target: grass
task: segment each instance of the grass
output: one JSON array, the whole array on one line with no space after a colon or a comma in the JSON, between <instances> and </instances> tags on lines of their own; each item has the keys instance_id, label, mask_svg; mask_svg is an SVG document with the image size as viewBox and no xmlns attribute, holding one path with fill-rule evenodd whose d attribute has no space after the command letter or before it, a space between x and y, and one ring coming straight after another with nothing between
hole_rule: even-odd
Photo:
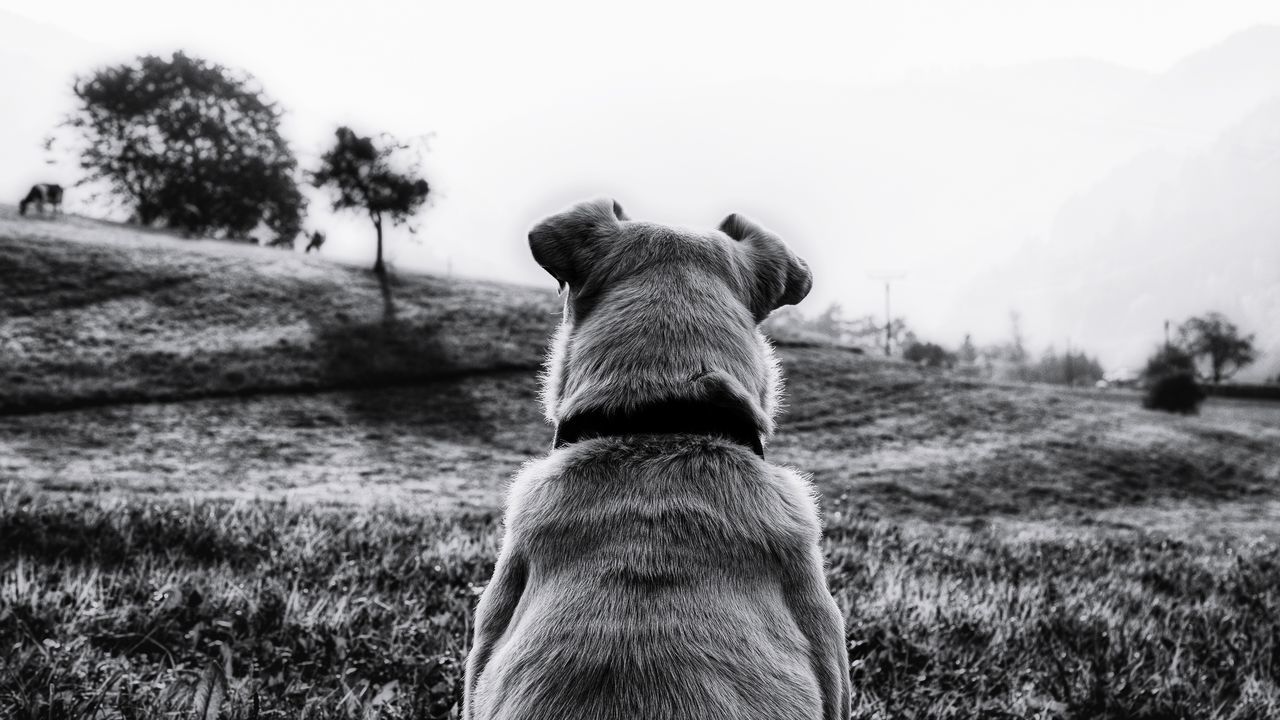
<instances>
[{"instance_id":1,"label":"grass","mask_svg":"<svg viewBox=\"0 0 1280 720\"><path fill-rule=\"evenodd\" d=\"M211 662L229 682L231 717L362 716L380 692L391 717L446 717L455 702L470 606L495 553L492 519L443 520L384 509L376 515L356 515L262 504L144 505L34 505L13 502L3 509L3 557L8 570L0 587L0 641L6 649L0 701L16 717L88 717L107 707L117 716L146 718L186 708L194 685Z\"/></svg>"},{"instance_id":2,"label":"grass","mask_svg":"<svg viewBox=\"0 0 1280 720\"><path fill-rule=\"evenodd\" d=\"M77 219L22 224L0 212L0 588L0 719L182 717L211 703L230 718L455 717L471 610L497 552L496 519L506 478L522 461L544 452L551 435L539 416L533 367L553 318L551 296L523 288L431 278L399 277L386 306L382 289L367 273L273 251L180 240ZM1280 409L1211 398L1199 418L1142 412L1136 398L973 382L827 348L783 348L790 403L769 456L811 473L823 499L830 584L846 614L858 718L1269 718L1280 717Z\"/></svg>"},{"instance_id":3,"label":"grass","mask_svg":"<svg viewBox=\"0 0 1280 720\"><path fill-rule=\"evenodd\" d=\"M456 710L471 607L492 568L498 533L493 515L444 517L384 508L345 511L271 503L70 503L9 496L0 510L0 603L0 643L7 651L0 677L0 702L14 718L79 716L150 717L186 708L193 688L211 662L229 681L228 717L451 717ZM847 615L858 718L1070 717L1153 718L1270 718L1280 712L1280 549L1274 539L1223 541L1144 533L998 523L974 529L845 516L829 524L826 541L831 585Z\"/></svg>"},{"instance_id":4,"label":"grass","mask_svg":"<svg viewBox=\"0 0 1280 720\"><path fill-rule=\"evenodd\" d=\"M537 367L541 359L546 329L558 307L551 292L504 284L413 275L391 276L384 285L370 272L288 252L213 241L191 241L117 225L75 218L59 221L20 220L10 208L0 207L0 343L5 358L0 370L0 413L45 411L107 404L386 385L479 371Z\"/></svg>"}]
</instances>

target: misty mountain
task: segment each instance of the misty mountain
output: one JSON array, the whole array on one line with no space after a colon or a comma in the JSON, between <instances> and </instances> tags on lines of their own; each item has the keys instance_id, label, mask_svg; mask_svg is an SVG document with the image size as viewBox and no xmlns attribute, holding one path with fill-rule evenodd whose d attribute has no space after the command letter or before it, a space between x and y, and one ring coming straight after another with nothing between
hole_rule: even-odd
<instances>
[{"instance_id":1,"label":"misty mountain","mask_svg":"<svg viewBox=\"0 0 1280 720\"><path fill-rule=\"evenodd\" d=\"M1058 347L1067 339L1100 354L1112 365L1138 366L1161 337L1165 319L1177 324L1191 315L1219 309L1247 331L1256 333L1264 356L1239 379L1259 380L1280 370L1280 149L1280 31L1268 28L1244 33L1211 51L1195 55L1156 80L1157 92L1164 93L1166 109L1187 107L1185 114L1169 113L1167 127L1204 127L1227 107L1254 103L1253 109L1201 148L1148 150L1123 163L1063 205L1045 239L1025 245L1005 266L989 275L1017 278L1012 305L1039 325L1055 328ZM1206 112L1197 98L1218 97L1223 103ZM1273 67L1270 77L1256 68ZM1266 92L1271 100L1256 100ZM1275 43L1259 43L1264 36Z\"/></svg>"},{"instance_id":2,"label":"misty mountain","mask_svg":"<svg viewBox=\"0 0 1280 720\"><path fill-rule=\"evenodd\" d=\"M1152 91L1153 101L1147 104L1146 119L1153 124L1164 122L1185 131L1215 133L1236 122L1280 90L1280 26L1258 26L1232 35L1221 43L1186 57L1157 78Z\"/></svg>"}]
</instances>

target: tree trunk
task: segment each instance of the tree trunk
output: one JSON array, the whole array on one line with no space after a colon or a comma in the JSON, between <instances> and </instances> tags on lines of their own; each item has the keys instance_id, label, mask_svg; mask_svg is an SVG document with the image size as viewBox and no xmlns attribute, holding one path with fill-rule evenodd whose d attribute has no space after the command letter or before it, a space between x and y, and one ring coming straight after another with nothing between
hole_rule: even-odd
<instances>
[{"instance_id":1,"label":"tree trunk","mask_svg":"<svg viewBox=\"0 0 1280 720\"><path fill-rule=\"evenodd\" d=\"M385 268L383 260L383 247L382 224L380 214L375 214L373 220L377 236L377 241L376 258L373 270L377 275L385 275Z\"/></svg>"}]
</instances>

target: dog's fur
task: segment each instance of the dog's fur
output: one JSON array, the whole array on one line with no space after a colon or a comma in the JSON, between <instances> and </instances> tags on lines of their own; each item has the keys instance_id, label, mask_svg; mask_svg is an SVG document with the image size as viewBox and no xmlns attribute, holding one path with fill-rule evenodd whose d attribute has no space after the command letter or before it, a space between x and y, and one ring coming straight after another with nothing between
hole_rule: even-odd
<instances>
[{"instance_id":1,"label":"dog's fur","mask_svg":"<svg viewBox=\"0 0 1280 720\"><path fill-rule=\"evenodd\" d=\"M626 434L582 439L526 466L513 481L506 508L505 535L495 572L477 607L473 645L467 664L464 707L465 720L606 720L639 719L829 720L848 717L850 690L842 616L825 584L818 515L811 485L795 472L769 464L740 443L711 434ZM810 290L810 271L775 235L733 214L714 232L702 233L629 220L615 202L600 199L543 220L529 235L534 258L567 289L564 317L553 343L544 384L545 411L552 424L601 411L621 416L664 402L732 400L765 438L772 432L781 379L771 348L755 327L777 306L799 302Z\"/></svg>"},{"instance_id":2,"label":"dog's fur","mask_svg":"<svg viewBox=\"0 0 1280 720\"><path fill-rule=\"evenodd\" d=\"M37 205L37 210L43 215L46 204L52 206L52 210L55 214L60 211L63 197L63 188L56 184L35 184L19 204L20 215L25 215L29 205L33 203Z\"/></svg>"}]
</instances>

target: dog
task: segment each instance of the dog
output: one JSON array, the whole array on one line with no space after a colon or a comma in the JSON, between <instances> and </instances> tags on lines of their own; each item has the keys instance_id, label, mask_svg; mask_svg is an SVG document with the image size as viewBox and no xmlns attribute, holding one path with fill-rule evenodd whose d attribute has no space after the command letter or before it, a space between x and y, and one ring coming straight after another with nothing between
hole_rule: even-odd
<instances>
[{"instance_id":1,"label":"dog","mask_svg":"<svg viewBox=\"0 0 1280 720\"><path fill-rule=\"evenodd\" d=\"M465 720L837 720L850 714L849 668L842 615L826 585L815 494L805 477L764 460L764 441L772 433L781 385L779 365L757 326L773 309L802 300L811 288L811 272L777 236L740 215L731 215L713 232L698 232L630 220L615 200L590 201L542 221L528 235L533 258L559 282L565 302L542 381L546 415L556 429L552 452L519 471L508 493L500 555L476 609L473 640L466 667L463 708Z\"/></svg>"}]
</instances>

